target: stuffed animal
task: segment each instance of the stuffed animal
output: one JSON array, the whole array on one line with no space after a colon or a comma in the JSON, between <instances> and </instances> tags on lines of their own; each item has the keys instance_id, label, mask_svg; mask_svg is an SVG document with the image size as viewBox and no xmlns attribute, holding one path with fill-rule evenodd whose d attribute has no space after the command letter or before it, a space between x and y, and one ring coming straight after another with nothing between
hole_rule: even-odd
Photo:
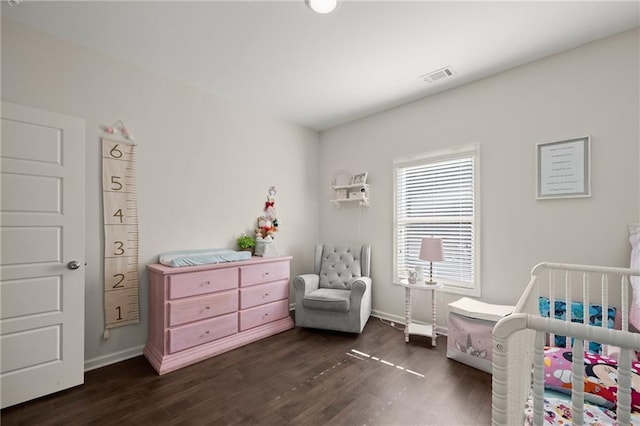
<instances>
[{"instance_id":1,"label":"stuffed animal","mask_svg":"<svg viewBox=\"0 0 640 426\"><path fill-rule=\"evenodd\" d=\"M276 191L275 187L273 186L269 188L269 189L263 212L264 212L263 216L257 218L256 238L266 238L270 237L271 239L275 238L278 226L278 221L276 217L275 201Z\"/></svg>"}]
</instances>

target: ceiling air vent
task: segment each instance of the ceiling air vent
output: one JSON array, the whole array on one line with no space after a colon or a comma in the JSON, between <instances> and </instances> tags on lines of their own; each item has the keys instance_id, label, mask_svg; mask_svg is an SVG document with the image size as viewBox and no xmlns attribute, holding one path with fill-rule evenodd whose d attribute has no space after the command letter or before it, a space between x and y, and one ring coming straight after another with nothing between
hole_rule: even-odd
<instances>
[{"instance_id":1,"label":"ceiling air vent","mask_svg":"<svg viewBox=\"0 0 640 426\"><path fill-rule=\"evenodd\" d=\"M424 80L424 81L428 83L432 83L443 79L452 77L454 74L454 69L450 66L442 68L421 76Z\"/></svg>"}]
</instances>

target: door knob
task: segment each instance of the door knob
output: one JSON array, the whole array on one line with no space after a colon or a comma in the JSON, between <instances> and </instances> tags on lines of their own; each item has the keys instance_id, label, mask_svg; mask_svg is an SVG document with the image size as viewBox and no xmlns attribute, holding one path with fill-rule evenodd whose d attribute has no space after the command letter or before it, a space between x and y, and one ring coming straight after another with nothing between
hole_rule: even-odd
<instances>
[{"instance_id":1,"label":"door knob","mask_svg":"<svg viewBox=\"0 0 640 426\"><path fill-rule=\"evenodd\" d=\"M73 260L75 261L70 261L67 265L68 269L75 270L79 268L80 266L80 262Z\"/></svg>"}]
</instances>

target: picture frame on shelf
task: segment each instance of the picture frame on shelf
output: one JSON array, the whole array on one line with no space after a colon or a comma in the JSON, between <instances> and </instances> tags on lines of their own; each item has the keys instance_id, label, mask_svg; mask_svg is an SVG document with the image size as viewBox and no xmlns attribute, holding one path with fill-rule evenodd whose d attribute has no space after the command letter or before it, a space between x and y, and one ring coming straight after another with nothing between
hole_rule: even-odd
<instances>
[{"instance_id":1,"label":"picture frame on shelf","mask_svg":"<svg viewBox=\"0 0 640 426\"><path fill-rule=\"evenodd\" d=\"M591 197L591 162L590 135L577 138L545 143L540 143L536 145L537 162L536 199Z\"/></svg>"},{"instance_id":2,"label":"picture frame on shelf","mask_svg":"<svg viewBox=\"0 0 640 426\"><path fill-rule=\"evenodd\" d=\"M359 185L357 184L365 185L366 183L367 176L368 172L364 172L364 173L355 174L352 179L351 182L352 185Z\"/></svg>"}]
</instances>

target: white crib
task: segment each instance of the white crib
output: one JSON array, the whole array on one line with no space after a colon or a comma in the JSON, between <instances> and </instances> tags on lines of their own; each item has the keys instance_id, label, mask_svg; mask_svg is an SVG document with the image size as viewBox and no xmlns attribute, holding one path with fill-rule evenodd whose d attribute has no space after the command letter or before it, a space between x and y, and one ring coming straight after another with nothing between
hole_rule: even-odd
<instances>
[{"instance_id":1,"label":"white crib","mask_svg":"<svg viewBox=\"0 0 640 426\"><path fill-rule=\"evenodd\" d=\"M572 389L571 393L572 425L584 424L583 414L584 394L583 390L584 348L589 348L589 342L600 342L606 354L608 344L619 349L618 368L617 420L620 425L631 424L631 360L636 358L634 350L640 350L640 334L630 332L628 320L630 301L630 276L640 276L640 271L622 268L543 263L532 270L530 281L511 315L499 321L493 331L493 379L492 420L494 425L523 425L525 421L524 408L533 386L533 424L543 425L544 359L544 346L549 342L555 342L554 335L573 337ZM584 308L583 317L588 318L589 303L599 304L607 316L608 307L616 307L620 323L619 330L608 329L606 317L599 326L571 322L571 309L566 310L566 320L553 319L555 315L554 308L556 300L582 302ZM548 297L551 309L550 318L542 317L539 312L539 296ZM569 346L572 340L567 337L566 341Z\"/></svg>"}]
</instances>

